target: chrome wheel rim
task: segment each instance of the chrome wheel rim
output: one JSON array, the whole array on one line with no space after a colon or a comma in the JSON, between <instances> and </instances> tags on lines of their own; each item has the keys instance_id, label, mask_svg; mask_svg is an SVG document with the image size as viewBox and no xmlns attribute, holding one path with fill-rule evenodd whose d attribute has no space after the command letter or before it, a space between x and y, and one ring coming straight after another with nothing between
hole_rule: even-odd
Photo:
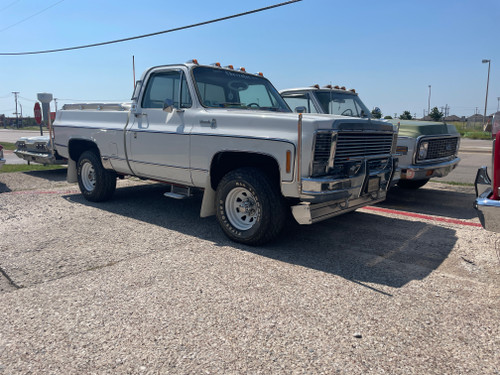
<instances>
[{"instance_id":1,"label":"chrome wheel rim","mask_svg":"<svg viewBox=\"0 0 500 375\"><path fill-rule=\"evenodd\" d=\"M232 226L239 230L247 230L252 228L257 221L259 207L258 209L254 195L248 190L242 187L238 187L230 191L225 200L226 212L227 217Z\"/></svg>"},{"instance_id":2,"label":"chrome wheel rim","mask_svg":"<svg viewBox=\"0 0 500 375\"><path fill-rule=\"evenodd\" d=\"M82 165L81 172L81 180L84 187L87 191L91 192L94 190L96 182L95 171L91 163L90 162L86 162Z\"/></svg>"}]
</instances>

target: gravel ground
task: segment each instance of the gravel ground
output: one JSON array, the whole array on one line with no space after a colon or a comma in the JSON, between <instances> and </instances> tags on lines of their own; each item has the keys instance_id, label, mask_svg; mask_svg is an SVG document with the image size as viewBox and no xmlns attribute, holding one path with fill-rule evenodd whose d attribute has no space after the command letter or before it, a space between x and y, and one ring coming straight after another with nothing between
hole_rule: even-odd
<instances>
[{"instance_id":1,"label":"gravel ground","mask_svg":"<svg viewBox=\"0 0 500 375\"><path fill-rule=\"evenodd\" d=\"M131 179L121 181L113 200L103 203L88 203L81 197L75 184L66 184L64 171L0 174L0 270L0 374L300 374L500 374L500 283L498 235L474 226L426 220L364 209L311 226L289 224L283 237L268 246L254 248L235 244L224 238L214 218L199 219L200 196L183 202L164 198L165 186ZM465 200L474 199L470 187L457 188L433 183L404 199L398 189L386 205L401 209L405 201L417 213L427 209L414 201L420 196L427 200L451 198L431 214L455 217L469 224L479 221L460 208Z\"/></svg>"}]
</instances>

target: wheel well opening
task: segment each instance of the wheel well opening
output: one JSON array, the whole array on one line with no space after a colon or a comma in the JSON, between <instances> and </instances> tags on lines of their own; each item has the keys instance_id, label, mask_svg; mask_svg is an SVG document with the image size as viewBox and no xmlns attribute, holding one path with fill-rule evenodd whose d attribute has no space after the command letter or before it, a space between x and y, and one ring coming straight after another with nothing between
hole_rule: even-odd
<instances>
[{"instance_id":1,"label":"wheel well opening","mask_svg":"<svg viewBox=\"0 0 500 375\"><path fill-rule=\"evenodd\" d=\"M241 152L224 152L218 154L213 158L210 170L211 181L211 185L214 190L216 190L219 183L224 176L225 175L232 170L244 167L255 167L261 169L270 179L274 183L279 185L280 179L280 170L277 161L272 157L267 155Z\"/></svg>"},{"instance_id":2,"label":"wheel well opening","mask_svg":"<svg viewBox=\"0 0 500 375\"><path fill-rule=\"evenodd\" d=\"M100 154L97 146L94 142L86 140L71 140L69 143L69 154L71 159L77 162L79 159L82 153L88 150L91 150L95 152L100 158Z\"/></svg>"}]
</instances>

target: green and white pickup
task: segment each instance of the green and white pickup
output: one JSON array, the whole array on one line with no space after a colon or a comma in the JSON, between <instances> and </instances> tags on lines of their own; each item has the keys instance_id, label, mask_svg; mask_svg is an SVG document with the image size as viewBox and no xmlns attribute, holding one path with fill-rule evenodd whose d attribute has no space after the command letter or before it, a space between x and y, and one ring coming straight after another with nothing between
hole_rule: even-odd
<instances>
[{"instance_id":1,"label":"green and white pickup","mask_svg":"<svg viewBox=\"0 0 500 375\"><path fill-rule=\"evenodd\" d=\"M403 188L416 189L426 184L430 178L447 176L460 162L458 155L460 136L454 125L438 122L403 120L387 120L395 125L399 125L399 131L397 144L398 168L392 182ZM371 118L371 112L361 100L355 90L346 90L345 87L331 86L320 87L316 86L281 90L280 94L294 112L331 114L363 118Z\"/></svg>"}]
</instances>

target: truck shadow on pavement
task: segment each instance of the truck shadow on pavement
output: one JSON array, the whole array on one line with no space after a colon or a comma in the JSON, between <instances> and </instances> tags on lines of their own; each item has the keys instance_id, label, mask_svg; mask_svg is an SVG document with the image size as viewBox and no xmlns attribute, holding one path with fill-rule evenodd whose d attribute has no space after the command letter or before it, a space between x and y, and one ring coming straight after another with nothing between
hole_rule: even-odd
<instances>
[{"instance_id":1,"label":"truck shadow on pavement","mask_svg":"<svg viewBox=\"0 0 500 375\"><path fill-rule=\"evenodd\" d=\"M455 191L433 189L428 187L415 190L405 189L395 187L388 191L387 199L376 206L390 209L406 211L422 214L434 215L448 217L458 219L472 219L478 217L473 207L473 203L475 199L475 194ZM474 189L470 188L471 192Z\"/></svg>"},{"instance_id":2,"label":"truck shadow on pavement","mask_svg":"<svg viewBox=\"0 0 500 375\"><path fill-rule=\"evenodd\" d=\"M390 295L369 283L396 288L400 288L413 280L421 280L437 269L449 255L457 240L454 230L422 222L386 217L372 213L358 212L343 215L309 226L301 226L292 221L288 223L282 235L272 243L261 247L252 247L235 243L226 238L214 217L201 219L199 215L201 196L179 201L162 197L163 192L168 190L162 183L119 188L111 201L100 203L87 202L80 194L64 196L68 201L88 206L164 228L166 237L169 231L176 231L208 242L207 247L219 246L230 247L272 259L339 276L378 292Z\"/></svg>"}]
</instances>

